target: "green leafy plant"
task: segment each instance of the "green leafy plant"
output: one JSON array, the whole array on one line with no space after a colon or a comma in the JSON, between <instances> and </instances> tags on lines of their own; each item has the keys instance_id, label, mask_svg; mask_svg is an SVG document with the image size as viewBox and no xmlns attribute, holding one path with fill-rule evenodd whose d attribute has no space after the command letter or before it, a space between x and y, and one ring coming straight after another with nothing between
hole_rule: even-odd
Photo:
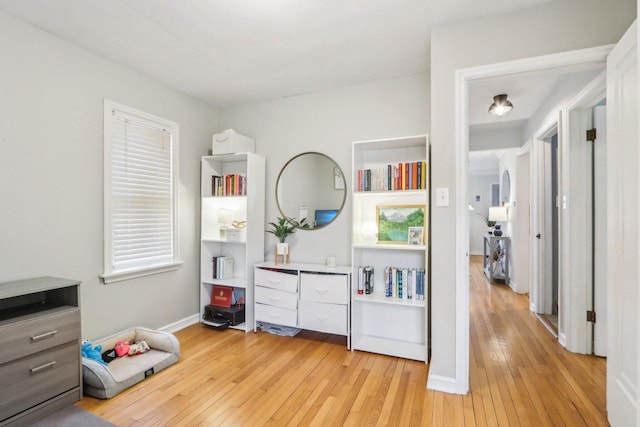
<instances>
[{"instance_id":1,"label":"green leafy plant","mask_svg":"<svg viewBox=\"0 0 640 427\"><path fill-rule=\"evenodd\" d=\"M269 222L268 224L271 228L266 230L267 232L272 234L279 239L279 243L285 243L286 238L290 235L294 233L299 228L309 228L309 225L306 221L306 217L301 220L297 220L293 218L280 217L276 222Z\"/></svg>"}]
</instances>

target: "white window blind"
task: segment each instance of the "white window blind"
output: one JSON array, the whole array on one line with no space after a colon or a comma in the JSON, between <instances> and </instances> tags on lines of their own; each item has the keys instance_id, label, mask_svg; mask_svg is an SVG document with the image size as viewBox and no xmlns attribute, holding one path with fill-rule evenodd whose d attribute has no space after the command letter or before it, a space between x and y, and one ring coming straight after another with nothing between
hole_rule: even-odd
<instances>
[{"instance_id":1,"label":"white window blind","mask_svg":"<svg viewBox=\"0 0 640 427\"><path fill-rule=\"evenodd\" d=\"M110 175L105 177L109 184L105 208L108 218L104 223L109 230L105 243L105 283L110 275L135 271L147 271L156 267L170 265L176 261L175 238L174 149L174 137L171 124L163 123L110 106L111 114L109 122L105 121L105 126L110 126L109 147L105 152L109 165L105 169Z\"/></svg>"}]
</instances>

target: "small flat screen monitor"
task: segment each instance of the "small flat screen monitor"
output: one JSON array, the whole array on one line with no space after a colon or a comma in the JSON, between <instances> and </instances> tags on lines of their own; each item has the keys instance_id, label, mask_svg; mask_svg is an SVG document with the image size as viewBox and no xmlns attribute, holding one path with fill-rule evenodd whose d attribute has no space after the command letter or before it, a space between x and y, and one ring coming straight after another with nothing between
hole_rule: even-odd
<instances>
[{"instance_id":1,"label":"small flat screen monitor","mask_svg":"<svg viewBox=\"0 0 640 427\"><path fill-rule=\"evenodd\" d=\"M338 210L315 210L315 226L318 227L326 224L332 221L338 214Z\"/></svg>"}]
</instances>

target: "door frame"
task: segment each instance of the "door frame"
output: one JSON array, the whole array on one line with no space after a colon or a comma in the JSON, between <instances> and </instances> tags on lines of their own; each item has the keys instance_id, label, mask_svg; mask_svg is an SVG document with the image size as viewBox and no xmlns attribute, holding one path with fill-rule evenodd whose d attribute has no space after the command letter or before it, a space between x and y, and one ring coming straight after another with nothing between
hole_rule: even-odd
<instances>
[{"instance_id":1,"label":"door frame","mask_svg":"<svg viewBox=\"0 0 640 427\"><path fill-rule=\"evenodd\" d=\"M554 54L456 70L455 75L455 179L455 216L456 228L455 243L457 248L455 260L456 273L456 327L455 346L456 350L455 365L456 371L454 384L439 384L437 388L465 395L469 389L469 312L468 237L469 224L468 205L468 161L469 127L468 95L469 83L474 80L525 72L592 63L605 64L607 56L613 46L609 45Z\"/></svg>"},{"instance_id":2,"label":"door frame","mask_svg":"<svg viewBox=\"0 0 640 427\"><path fill-rule=\"evenodd\" d=\"M572 352L591 354L593 324L586 321L586 311L591 310L592 290L592 265L591 212L590 208L591 198L591 185L581 185L582 181L591 184L591 171L589 166L591 155L590 143L586 142L585 132L590 125L590 109L606 97L606 71L603 71L572 99L563 110L565 125L563 129L563 140L567 142L561 146L562 164L562 208L564 212L563 259L572 267L564 269L563 278L562 309L565 321L563 345Z\"/></svg>"}]
</instances>

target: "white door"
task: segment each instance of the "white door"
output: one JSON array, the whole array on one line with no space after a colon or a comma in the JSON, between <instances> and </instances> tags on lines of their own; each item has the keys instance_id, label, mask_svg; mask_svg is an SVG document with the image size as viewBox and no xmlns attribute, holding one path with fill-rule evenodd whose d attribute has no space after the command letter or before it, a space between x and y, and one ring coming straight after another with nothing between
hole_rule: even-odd
<instances>
[{"instance_id":1,"label":"white door","mask_svg":"<svg viewBox=\"0 0 640 427\"><path fill-rule=\"evenodd\" d=\"M607 320L608 324L607 369L607 406L609 421L612 426L637 426L639 421L638 408L638 310L640 306L638 287L640 282L639 271L638 243L639 239L638 194L638 123L637 94L638 87L637 60L637 27L635 22L609 55L607 62L607 192L608 201L607 222L608 245L607 264Z\"/></svg>"},{"instance_id":2,"label":"white door","mask_svg":"<svg viewBox=\"0 0 640 427\"><path fill-rule=\"evenodd\" d=\"M598 106L593 108L593 125L597 132L594 148L593 172L594 176L594 237L593 267L594 271L594 301L593 308L597 316L594 326L594 334L593 351L595 355L606 356L607 336L607 322L606 309L607 300L606 290L607 270L606 266L607 246L607 223L606 212L607 208L606 159L606 106Z\"/></svg>"}]
</instances>

